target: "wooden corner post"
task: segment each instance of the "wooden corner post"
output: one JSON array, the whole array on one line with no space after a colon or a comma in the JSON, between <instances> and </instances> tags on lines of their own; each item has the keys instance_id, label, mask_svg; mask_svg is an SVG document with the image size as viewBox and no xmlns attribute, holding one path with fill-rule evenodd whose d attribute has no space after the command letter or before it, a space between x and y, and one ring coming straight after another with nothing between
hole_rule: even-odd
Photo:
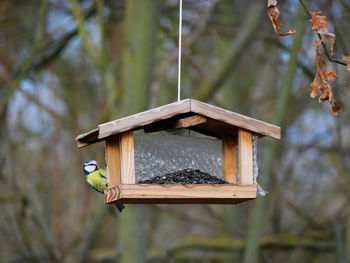
<instances>
[{"instance_id":1,"label":"wooden corner post","mask_svg":"<svg viewBox=\"0 0 350 263\"><path fill-rule=\"evenodd\" d=\"M237 184L237 180L236 159L236 141L233 135L224 135L222 138L222 147L223 169L223 180L229 183L236 184Z\"/></svg>"},{"instance_id":2,"label":"wooden corner post","mask_svg":"<svg viewBox=\"0 0 350 263\"><path fill-rule=\"evenodd\" d=\"M135 184L135 172L134 149L134 143L133 132L129 131L121 134L110 136L106 141L106 159L107 167L108 189L121 184Z\"/></svg>"},{"instance_id":3,"label":"wooden corner post","mask_svg":"<svg viewBox=\"0 0 350 263\"><path fill-rule=\"evenodd\" d=\"M135 176L135 169L134 148L134 140L133 131L127 131L129 132L121 133L120 136L120 154L121 154L120 158L121 166L121 183L124 184L134 184L136 183Z\"/></svg>"},{"instance_id":4,"label":"wooden corner post","mask_svg":"<svg viewBox=\"0 0 350 263\"><path fill-rule=\"evenodd\" d=\"M110 137L106 140L106 156L107 172L108 188L111 188L120 184L121 184L121 174L120 153L120 143L119 139L120 139L119 135L115 135Z\"/></svg>"},{"instance_id":5,"label":"wooden corner post","mask_svg":"<svg viewBox=\"0 0 350 263\"><path fill-rule=\"evenodd\" d=\"M238 132L238 136L239 168L239 184L243 185L248 184L253 184L253 156L252 133L248 131L239 128Z\"/></svg>"}]
</instances>

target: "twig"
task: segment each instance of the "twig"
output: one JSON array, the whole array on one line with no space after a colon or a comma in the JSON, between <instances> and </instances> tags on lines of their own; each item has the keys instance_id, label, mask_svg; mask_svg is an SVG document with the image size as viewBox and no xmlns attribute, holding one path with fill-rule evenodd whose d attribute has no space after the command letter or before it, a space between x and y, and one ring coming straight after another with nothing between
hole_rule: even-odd
<instances>
[{"instance_id":1,"label":"twig","mask_svg":"<svg viewBox=\"0 0 350 263\"><path fill-rule=\"evenodd\" d=\"M346 66L348 65L345 62L335 59L332 58L329 53L327 49L326 45L322 39L322 37L318 32L317 34L320 40L322 40L322 46L324 50L326 56L329 61L335 63L340 64ZM306 6L303 1L304 0L299 0L299 2L302 6L307 14L312 18L310 10L308 10Z\"/></svg>"},{"instance_id":2,"label":"twig","mask_svg":"<svg viewBox=\"0 0 350 263\"><path fill-rule=\"evenodd\" d=\"M325 54L328 60L332 62L340 64L345 66L348 65L344 62L340 61L336 59L334 59L330 56L328 51L326 47L326 45L322 40L322 46L325 52ZM318 32L317 34L320 40L322 39L322 37Z\"/></svg>"},{"instance_id":3,"label":"twig","mask_svg":"<svg viewBox=\"0 0 350 263\"><path fill-rule=\"evenodd\" d=\"M299 0L300 3L306 12L306 13L310 15L310 12L307 8L302 0Z\"/></svg>"}]
</instances>

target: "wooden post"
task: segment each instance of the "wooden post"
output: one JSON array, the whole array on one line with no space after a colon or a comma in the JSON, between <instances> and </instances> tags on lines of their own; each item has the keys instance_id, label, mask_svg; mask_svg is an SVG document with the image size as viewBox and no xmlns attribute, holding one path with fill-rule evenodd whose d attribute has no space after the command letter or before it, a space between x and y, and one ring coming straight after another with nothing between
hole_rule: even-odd
<instances>
[{"instance_id":1,"label":"wooden post","mask_svg":"<svg viewBox=\"0 0 350 263\"><path fill-rule=\"evenodd\" d=\"M121 133L120 136L120 148L121 176L121 183L124 184L135 184L135 171L134 150L134 142L133 131L127 131L129 132Z\"/></svg>"},{"instance_id":2,"label":"wooden post","mask_svg":"<svg viewBox=\"0 0 350 263\"><path fill-rule=\"evenodd\" d=\"M223 168L223 180L230 183L237 184L236 160L236 144L234 136L230 135L224 135L222 138L222 148Z\"/></svg>"},{"instance_id":3,"label":"wooden post","mask_svg":"<svg viewBox=\"0 0 350 263\"><path fill-rule=\"evenodd\" d=\"M239 184L243 185L246 184L253 184L253 168L252 137L252 133L248 131L239 128L238 133L238 140L239 162Z\"/></svg>"},{"instance_id":4,"label":"wooden post","mask_svg":"<svg viewBox=\"0 0 350 263\"><path fill-rule=\"evenodd\" d=\"M121 173L120 154L120 150L119 135L115 135L108 138L107 137L106 144L106 154L107 172L108 188L111 188L121 183Z\"/></svg>"}]
</instances>

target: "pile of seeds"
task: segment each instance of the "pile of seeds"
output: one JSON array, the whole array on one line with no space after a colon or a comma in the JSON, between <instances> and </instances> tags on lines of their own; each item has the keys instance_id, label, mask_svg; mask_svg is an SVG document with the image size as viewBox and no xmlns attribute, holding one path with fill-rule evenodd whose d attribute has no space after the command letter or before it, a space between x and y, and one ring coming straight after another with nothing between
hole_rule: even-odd
<instances>
[{"instance_id":1,"label":"pile of seeds","mask_svg":"<svg viewBox=\"0 0 350 263\"><path fill-rule=\"evenodd\" d=\"M151 179L147 180L139 181L138 184L226 184L228 183L221 179L211 175L208 173L203 172L197 169L196 170L187 168L183 170L171 173L166 174L161 176L157 176Z\"/></svg>"}]
</instances>

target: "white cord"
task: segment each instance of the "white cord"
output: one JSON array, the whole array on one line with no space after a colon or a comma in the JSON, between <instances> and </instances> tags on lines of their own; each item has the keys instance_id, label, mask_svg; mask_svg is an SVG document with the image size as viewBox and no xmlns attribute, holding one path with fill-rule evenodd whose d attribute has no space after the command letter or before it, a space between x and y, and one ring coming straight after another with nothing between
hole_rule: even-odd
<instances>
[{"instance_id":1,"label":"white cord","mask_svg":"<svg viewBox=\"0 0 350 263\"><path fill-rule=\"evenodd\" d=\"M179 35L178 52L178 101L180 101L181 81L181 54L182 36L182 0L179 0L180 4L179 11Z\"/></svg>"}]
</instances>

